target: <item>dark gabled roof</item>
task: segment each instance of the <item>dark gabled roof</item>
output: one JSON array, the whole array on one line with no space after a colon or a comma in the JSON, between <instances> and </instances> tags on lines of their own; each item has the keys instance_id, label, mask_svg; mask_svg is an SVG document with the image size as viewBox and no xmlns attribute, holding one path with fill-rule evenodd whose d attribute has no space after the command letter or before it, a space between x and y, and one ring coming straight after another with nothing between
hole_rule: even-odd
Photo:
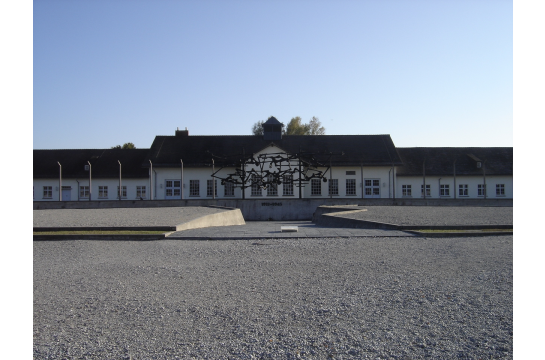
<instances>
[{"instance_id":1,"label":"dark gabled roof","mask_svg":"<svg viewBox=\"0 0 545 360\"><path fill-rule=\"evenodd\" d=\"M274 117L271 116L264 124L271 125L271 124L278 125L284 125Z\"/></svg>"},{"instance_id":2,"label":"dark gabled roof","mask_svg":"<svg viewBox=\"0 0 545 360\"><path fill-rule=\"evenodd\" d=\"M484 165L486 175L513 175L513 147L486 147L481 148L451 147L439 148L420 147L416 148L396 148L404 165L397 168L397 176L422 176L423 172L423 164L425 159L425 171L426 175L453 175L454 169L454 160L456 160L456 175L483 175L483 168L477 168L477 162L482 161Z\"/></svg>"},{"instance_id":3,"label":"dark gabled roof","mask_svg":"<svg viewBox=\"0 0 545 360\"><path fill-rule=\"evenodd\" d=\"M57 161L62 165L62 178L79 178L84 179L88 178L89 174L84 168L88 160L91 164L92 174L92 178L117 178L119 175L119 168L118 159L121 163L122 169L122 178L142 178L148 177L148 169L142 168L142 164L150 149L76 149L72 150L33 150L33 178L59 178L59 167Z\"/></svg>"},{"instance_id":4,"label":"dark gabled roof","mask_svg":"<svg viewBox=\"0 0 545 360\"><path fill-rule=\"evenodd\" d=\"M143 165L149 167L148 159L152 160L153 166L164 167L178 166L181 158L186 166L192 167L211 166L212 155L228 158L224 161L215 159L216 165L227 165L231 163L241 163L243 148L247 158L260 151L271 144L271 143L291 154L306 153L313 153L317 161L324 162L329 159L329 153L339 154L331 157L331 162L336 166L378 165L383 166L402 165L390 135L284 135L281 140L264 140L262 136L247 135L249 136L190 136L186 137L164 136L156 136L150 150L149 158L145 159ZM341 151L345 154L340 156Z\"/></svg>"}]
</instances>

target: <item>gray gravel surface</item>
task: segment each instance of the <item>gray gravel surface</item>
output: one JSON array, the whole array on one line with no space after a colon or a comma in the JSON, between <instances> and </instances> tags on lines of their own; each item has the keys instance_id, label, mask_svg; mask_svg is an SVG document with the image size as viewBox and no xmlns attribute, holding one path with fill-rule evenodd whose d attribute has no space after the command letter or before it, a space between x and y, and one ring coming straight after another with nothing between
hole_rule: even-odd
<instances>
[{"instance_id":1,"label":"gray gravel surface","mask_svg":"<svg viewBox=\"0 0 545 360\"><path fill-rule=\"evenodd\" d=\"M90 241L34 242L34 359L291 359L419 359L423 358L466 359L512 358L513 330L512 236L470 238L368 238L350 239L328 238L291 240L185 241L123 242Z\"/></svg>"},{"instance_id":2,"label":"gray gravel surface","mask_svg":"<svg viewBox=\"0 0 545 360\"><path fill-rule=\"evenodd\" d=\"M165 207L161 208L124 208L102 209L61 209L33 210L33 227L109 227L164 226L174 226L203 216L225 211L224 209L205 207Z\"/></svg>"},{"instance_id":3,"label":"gray gravel surface","mask_svg":"<svg viewBox=\"0 0 545 360\"><path fill-rule=\"evenodd\" d=\"M446 225L513 225L513 207L469 207L455 206L451 207L439 206L435 207L429 206L366 206L364 207L354 207L354 210L363 209L368 210L355 213L344 215L342 217L400 225L435 225L439 226Z\"/></svg>"}]
</instances>

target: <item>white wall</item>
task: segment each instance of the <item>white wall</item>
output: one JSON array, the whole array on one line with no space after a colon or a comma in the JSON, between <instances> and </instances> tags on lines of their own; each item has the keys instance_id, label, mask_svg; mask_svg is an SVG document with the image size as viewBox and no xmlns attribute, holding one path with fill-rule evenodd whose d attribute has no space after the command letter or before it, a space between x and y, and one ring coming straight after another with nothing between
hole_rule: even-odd
<instances>
[{"instance_id":1,"label":"white wall","mask_svg":"<svg viewBox=\"0 0 545 360\"><path fill-rule=\"evenodd\" d=\"M483 198L483 196L478 196L478 185L483 183L483 176L456 176L456 189L454 189L454 180L453 176L425 176L426 185L430 185L431 195L426 198L450 198L454 199L454 191L456 191L456 199L471 198ZM486 192L487 198L513 198L513 180L512 176L486 176ZM396 183L396 198L403 198L402 191L402 185L411 185L412 194L409 198L421 198L421 186L423 183L423 176L398 176ZM439 196L440 184L449 184L450 196ZM468 196L459 196L458 189L460 184L468 184ZM496 196L496 184L504 184L505 196Z\"/></svg>"},{"instance_id":2,"label":"white wall","mask_svg":"<svg viewBox=\"0 0 545 360\"><path fill-rule=\"evenodd\" d=\"M183 185L182 190L184 199L201 198L212 198L212 196L207 196L207 180L216 180L217 188L217 198L241 198L241 188L235 188L234 197L231 196L227 197L224 196L224 187L221 183L221 179L212 178L213 171L211 166L208 168L184 168L183 181ZM181 180L181 168L154 168L153 186L154 188L154 199L162 200L166 198L165 188L167 180ZM199 197L190 196L190 180L199 180ZM235 168L224 168L215 175L217 176L224 177L235 172ZM215 170L219 170L218 166Z\"/></svg>"},{"instance_id":3,"label":"white wall","mask_svg":"<svg viewBox=\"0 0 545 360\"><path fill-rule=\"evenodd\" d=\"M336 198L363 198L362 169L359 165L354 167L334 167L333 172L333 178L338 180L339 194L331 197ZM200 194L199 198L212 198L207 195L207 180L211 180L213 171L211 166L203 168L184 168L183 199L198 198L189 194L190 180L199 180ZM391 167L363 167L363 182L367 179L378 179L380 184L380 198L386 198L393 197L393 184L391 180ZM162 200L166 198L165 185L167 180L181 180L181 168L162 168L156 167L154 171L153 181L154 199ZM245 188L245 199L252 199L261 198L266 199L290 198L295 199L299 197L298 174L294 173L293 196L283 196L283 184L278 185L277 196L267 195L267 190L261 190L261 196L252 196L251 187ZM311 183L303 184L302 198L329 198L329 180L331 177L328 171L326 175L328 182L321 182L321 195L311 195ZM356 179L356 195L346 195L346 179ZM286 153L274 146L270 146L255 154L256 158L262 154ZM218 178L217 183L217 199L225 198L224 187ZM216 174L223 178L235 172L235 168L224 168ZM240 187L235 187L235 198L242 198L242 191ZM256 165L247 165L246 172L252 169L261 170ZM270 168L268 162L264 169L277 171L274 165ZM291 167L295 168L299 165L296 160L291 162ZM354 171L356 175L347 175L346 171ZM327 168L317 168L324 173ZM281 167L288 166L287 163Z\"/></svg>"},{"instance_id":4,"label":"white wall","mask_svg":"<svg viewBox=\"0 0 545 360\"><path fill-rule=\"evenodd\" d=\"M483 183L483 176L456 176L456 190L454 186L454 180L452 176L426 176L426 184L430 185L431 191L429 198L439 198L454 199L455 190L457 199L468 198L483 198L477 195L477 185ZM362 167L334 167L332 174L333 179L338 179L339 194L331 198L362 198L363 187L362 180ZM184 174L183 199L191 199L198 198L202 199L213 198L207 196L207 180L212 179L212 167L207 168L184 168ZM391 175L391 167L363 167L363 179L378 179L380 184L380 198L393 198L393 190L394 186ZM487 198L513 198L513 176L486 176L487 192ZM181 174L180 168L154 168L153 185L153 199L165 200L165 180L180 180ZM59 201L59 179L34 179L34 201ZM117 200L117 187L119 183L119 178L102 179L92 179L92 200ZM402 191L402 185L411 185L411 198L421 198L420 189L424 179L420 176L397 176L395 183L395 197L399 199L404 198ZM136 200L136 186L146 186L146 201L150 196L149 177L139 179L122 179L122 185L127 187L127 200ZM295 199L299 198L298 174L294 174L293 196L283 196L283 184L278 185L278 196L267 196L267 190L262 190L262 197L251 196L251 187L246 188L246 199L267 198L288 198ZM302 198L330 198L328 188L331 175L327 173L328 182L321 182L321 195L311 195L311 183L304 184ZM79 188L76 179L62 179L62 186L71 186L70 201L78 201ZM217 199L228 198L242 198L242 193L240 187L235 187L234 197L224 197L224 187L217 178ZM189 184L190 180L199 180L200 186L200 197L189 197ZM356 195L346 195L346 179L356 179ZM449 196L439 196L439 184L449 184ZM468 184L468 197L460 196L457 191L460 184ZM43 186L52 186L52 198L43 198ZM108 198L99 198L99 186L108 186ZM224 168L217 175L224 178L228 175L235 172L235 168ZM504 184L505 196L496 196L496 184ZM282 152L277 147L270 147L260 153L269 153ZM78 179L80 186L88 186L88 179ZM346 171L354 171L356 175L346 175ZM81 198L79 201L88 201L88 198ZM323 172L327 168L318 168ZM292 167L298 165L292 162ZM248 165L247 170L252 168Z\"/></svg>"},{"instance_id":5,"label":"white wall","mask_svg":"<svg viewBox=\"0 0 545 360\"><path fill-rule=\"evenodd\" d=\"M379 198L388 198L391 193L389 186L393 185L389 181L389 172L391 168L387 167L363 167L363 183L362 180L362 167L358 166L352 167L345 166L347 167L333 167L332 173L326 173L327 182L321 182L321 195L311 195L311 183L308 183L303 190L303 197L310 198L361 198L364 190L364 184L366 179L370 179L379 180L379 187L380 191ZM356 184L356 195L346 195L346 179L354 179ZM338 195L329 195L329 179L338 179ZM354 171L356 175L347 175L347 171ZM319 170L325 171L327 168L319 168ZM369 197L364 195L363 198Z\"/></svg>"},{"instance_id":6,"label":"white wall","mask_svg":"<svg viewBox=\"0 0 545 360\"><path fill-rule=\"evenodd\" d=\"M477 185L483 183L483 176L456 176L456 190L453 177L426 176L426 184L430 185L431 191L429 198L446 198L454 199L454 190L457 199L468 198L483 198L477 195ZM362 198L362 175L360 167L334 167L333 172L333 179L338 179L339 189L339 195L332 198ZM487 198L513 198L513 176L486 176ZM34 201L59 201L59 179L34 179L33 183ZM211 179L212 168L185 168L184 173L184 199L197 198L189 196L189 180L200 180L200 199L212 198L206 196L206 180ZM380 185L380 198L393 198L392 186L392 180L388 178L390 168L384 167L363 167L363 179L379 179ZM117 200L117 187L119 183L119 178L103 179L92 179L92 200ZM165 200L165 180L180 180L180 169L156 168L153 181L154 193L154 199ZM409 198L421 198L420 190L423 180L421 176L397 176L395 186L396 191L395 197L399 199L404 198L402 194L402 185L411 185L412 194ZM122 185L127 187L127 200L136 200L136 186L146 186L146 200L150 198L149 178L140 179L122 179ZM327 182L321 182L321 196L311 195L311 183L306 184L303 189L302 198L330 198L328 189L330 174L326 173ZM62 179L62 186L70 186L71 201L78 201L79 189L76 179ZM267 196L266 190L262 191L262 198L290 198L295 199L299 196L296 178L294 180L293 196L283 196L283 184L278 186L278 196ZM242 198L241 189L235 187L235 197L224 197L224 186L217 179L217 198ZM356 180L356 196L346 196L346 182L348 178ZM439 184L449 184L449 196L439 196ZM468 197L460 196L457 191L460 184L468 184ZM99 186L108 186L108 198L98 198L99 192ZM52 186L52 198L43 198L43 186ZM504 184L505 196L496 196L496 184ZM221 169L218 175L224 177L235 172L234 168ZM246 199L259 198L251 195L251 188L246 188ZM88 186L88 179L78 179L80 186ZM346 171L355 171L355 175L346 175ZM79 201L88 201L88 198L81 198ZM318 170L325 171L325 167Z\"/></svg>"}]
</instances>

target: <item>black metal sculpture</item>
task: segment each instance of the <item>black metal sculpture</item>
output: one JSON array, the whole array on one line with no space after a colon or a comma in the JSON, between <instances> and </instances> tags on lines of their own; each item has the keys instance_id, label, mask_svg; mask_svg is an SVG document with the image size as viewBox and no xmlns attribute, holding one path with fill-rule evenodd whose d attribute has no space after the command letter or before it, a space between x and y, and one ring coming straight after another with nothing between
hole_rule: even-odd
<instances>
[{"instance_id":1,"label":"black metal sculpture","mask_svg":"<svg viewBox=\"0 0 545 360\"><path fill-rule=\"evenodd\" d=\"M222 185L226 183L231 183L235 186L244 189L256 185L264 189L282 184L286 176L290 176L292 180L297 187L302 187L309 183L312 179L320 179L325 182L327 182L326 174L330 171L331 157L335 155L342 155L344 154L324 153L328 160L320 162L316 159L313 153L300 152L296 154L282 153L277 153L261 154L257 156L252 155L248 157L244 153L227 157L222 157L211 154L213 159L218 159L223 165L211 175L213 177L219 179ZM231 173L224 177L217 175L222 169L228 167L236 167L235 173ZM254 165L250 170L246 170L246 165ZM325 170L318 170L319 167L326 168ZM295 174L300 175L295 178Z\"/></svg>"}]
</instances>

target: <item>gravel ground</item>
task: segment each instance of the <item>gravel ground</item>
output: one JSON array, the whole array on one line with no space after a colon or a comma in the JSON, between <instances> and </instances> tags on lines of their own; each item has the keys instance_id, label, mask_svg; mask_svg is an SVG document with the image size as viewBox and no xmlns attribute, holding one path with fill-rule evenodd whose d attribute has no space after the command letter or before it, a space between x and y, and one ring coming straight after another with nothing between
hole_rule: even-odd
<instances>
[{"instance_id":1,"label":"gravel ground","mask_svg":"<svg viewBox=\"0 0 545 360\"><path fill-rule=\"evenodd\" d=\"M59 209L37 210L33 210L33 227L112 227L145 226L173 226L184 223L202 216L221 212L226 210L216 208L204 207L165 207L161 208L126 208L104 209Z\"/></svg>"},{"instance_id":2,"label":"gravel ground","mask_svg":"<svg viewBox=\"0 0 545 360\"><path fill-rule=\"evenodd\" d=\"M466 359L513 358L513 236L470 238L370 238L350 239L328 238L291 240L185 241L123 242L90 241L34 242L34 359L177 359L197 358L216 359L367 359L389 359L452 358Z\"/></svg>"},{"instance_id":3,"label":"gravel ground","mask_svg":"<svg viewBox=\"0 0 545 360\"><path fill-rule=\"evenodd\" d=\"M435 225L439 226L444 225L513 225L513 207L451 207L439 206L435 207L423 206L367 206L363 207L354 207L354 210L361 209L368 209L364 211L347 215L343 215L343 217L363 220L376 221L384 223L400 225Z\"/></svg>"}]
</instances>

